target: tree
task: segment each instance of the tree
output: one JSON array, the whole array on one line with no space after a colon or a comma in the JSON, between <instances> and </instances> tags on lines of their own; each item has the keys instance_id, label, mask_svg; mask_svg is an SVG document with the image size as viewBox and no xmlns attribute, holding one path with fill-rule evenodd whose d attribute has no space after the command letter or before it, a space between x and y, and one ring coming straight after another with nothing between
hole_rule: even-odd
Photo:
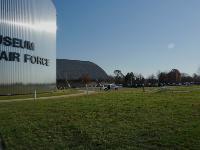
<instances>
[{"instance_id":1,"label":"tree","mask_svg":"<svg viewBox=\"0 0 200 150\"><path fill-rule=\"evenodd\" d=\"M147 82L148 86L155 86L157 84L157 80L155 75L153 74L151 75L146 79L146 84Z\"/></svg>"},{"instance_id":2,"label":"tree","mask_svg":"<svg viewBox=\"0 0 200 150\"><path fill-rule=\"evenodd\" d=\"M168 74L168 82L171 83L180 83L181 81L181 74L179 70L177 69L172 69Z\"/></svg>"},{"instance_id":3,"label":"tree","mask_svg":"<svg viewBox=\"0 0 200 150\"><path fill-rule=\"evenodd\" d=\"M120 71L122 70L115 70L114 72L115 76L119 78L123 78L124 76L122 72Z\"/></svg>"},{"instance_id":4,"label":"tree","mask_svg":"<svg viewBox=\"0 0 200 150\"><path fill-rule=\"evenodd\" d=\"M115 79L115 83L118 84L123 84L124 82L124 76L122 72L120 71L122 70L116 70L114 71Z\"/></svg>"},{"instance_id":5,"label":"tree","mask_svg":"<svg viewBox=\"0 0 200 150\"><path fill-rule=\"evenodd\" d=\"M135 86L138 87L142 87L145 83L145 79L142 74L138 74L136 75L135 76L135 80L136 78L135 82Z\"/></svg>"},{"instance_id":6,"label":"tree","mask_svg":"<svg viewBox=\"0 0 200 150\"><path fill-rule=\"evenodd\" d=\"M86 74L82 75L82 80L84 84L89 84L91 81L90 75L89 74Z\"/></svg>"},{"instance_id":7,"label":"tree","mask_svg":"<svg viewBox=\"0 0 200 150\"><path fill-rule=\"evenodd\" d=\"M127 73L127 74L124 78L125 86L132 87L133 87L133 86L135 82L135 76L133 72L129 73Z\"/></svg>"},{"instance_id":8,"label":"tree","mask_svg":"<svg viewBox=\"0 0 200 150\"><path fill-rule=\"evenodd\" d=\"M181 74L179 70L177 69L173 69L169 72L159 72L158 75L158 79L159 85L162 85L172 83L180 83L181 81Z\"/></svg>"},{"instance_id":9,"label":"tree","mask_svg":"<svg viewBox=\"0 0 200 150\"><path fill-rule=\"evenodd\" d=\"M107 80L106 81L110 83L116 82L115 81L115 77L111 75L109 75Z\"/></svg>"},{"instance_id":10,"label":"tree","mask_svg":"<svg viewBox=\"0 0 200 150\"><path fill-rule=\"evenodd\" d=\"M158 76L158 84L161 85L167 84L168 78L167 74L169 73L163 72L159 72L157 76Z\"/></svg>"},{"instance_id":11,"label":"tree","mask_svg":"<svg viewBox=\"0 0 200 150\"><path fill-rule=\"evenodd\" d=\"M193 74L193 82L195 82L195 84L199 84L200 82L200 76L196 74Z\"/></svg>"},{"instance_id":12,"label":"tree","mask_svg":"<svg viewBox=\"0 0 200 150\"><path fill-rule=\"evenodd\" d=\"M185 73L182 73L181 76L181 81L182 83L193 82L193 78L189 75Z\"/></svg>"},{"instance_id":13,"label":"tree","mask_svg":"<svg viewBox=\"0 0 200 150\"><path fill-rule=\"evenodd\" d=\"M83 75L82 76L82 81L85 85L87 92L87 96L88 94L88 85L91 81L91 78L89 74L85 74Z\"/></svg>"}]
</instances>

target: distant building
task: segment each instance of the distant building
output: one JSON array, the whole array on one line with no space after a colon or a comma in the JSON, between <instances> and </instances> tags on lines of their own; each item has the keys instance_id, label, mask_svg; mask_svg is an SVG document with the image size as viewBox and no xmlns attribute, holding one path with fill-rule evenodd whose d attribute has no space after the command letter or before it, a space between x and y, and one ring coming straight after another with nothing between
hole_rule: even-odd
<instances>
[{"instance_id":1,"label":"distant building","mask_svg":"<svg viewBox=\"0 0 200 150\"><path fill-rule=\"evenodd\" d=\"M80 86L82 78L84 75L88 75L90 77L91 81L100 81L107 80L108 78L108 76L104 70L100 67L94 63L87 61L73 60L61 59L57 59L57 81L59 85L64 84L67 86L71 85L72 86Z\"/></svg>"}]
</instances>

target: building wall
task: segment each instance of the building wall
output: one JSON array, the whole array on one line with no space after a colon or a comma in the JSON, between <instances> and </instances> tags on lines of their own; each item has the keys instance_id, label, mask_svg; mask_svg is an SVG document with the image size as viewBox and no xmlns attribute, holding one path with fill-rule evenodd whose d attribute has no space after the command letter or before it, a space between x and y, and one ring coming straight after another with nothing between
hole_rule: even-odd
<instances>
[{"instance_id":1,"label":"building wall","mask_svg":"<svg viewBox=\"0 0 200 150\"><path fill-rule=\"evenodd\" d=\"M56 10L52 0L0 0L0 95L15 94L22 94L31 93L36 90L39 92L55 89L56 85Z\"/></svg>"}]
</instances>

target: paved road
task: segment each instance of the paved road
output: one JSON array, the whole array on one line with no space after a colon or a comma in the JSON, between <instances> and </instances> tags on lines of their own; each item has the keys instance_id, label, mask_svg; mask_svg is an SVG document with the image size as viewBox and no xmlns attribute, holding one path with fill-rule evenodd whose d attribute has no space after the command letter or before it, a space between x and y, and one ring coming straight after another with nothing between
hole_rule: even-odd
<instances>
[{"instance_id":1,"label":"paved road","mask_svg":"<svg viewBox=\"0 0 200 150\"><path fill-rule=\"evenodd\" d=\"M50 100L48 99L64 98L75 97L87 95L87 92L85 91L81 91L82 93L73 94L65 95L58 96L44 97L37 98L36 100L48 100L46 99ZM12 102L27 101L33 101L36 99L32 98L27 98L25 99L18 99L4 100L0 100L0 103L8 103ZM96 93L95 91L88 91L89 96L90 95Z\"/></svg>"}]
</instances>

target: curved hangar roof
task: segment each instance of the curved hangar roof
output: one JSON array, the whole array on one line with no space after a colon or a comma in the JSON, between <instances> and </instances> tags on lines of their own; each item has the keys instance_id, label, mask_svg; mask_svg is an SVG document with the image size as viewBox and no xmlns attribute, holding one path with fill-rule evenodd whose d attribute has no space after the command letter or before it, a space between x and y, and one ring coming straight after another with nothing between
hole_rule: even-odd
<instances>
[{"instance_id":1,"label":"curved hangar roof","mask_svg":"<svg viewBox=\"0 0 200 150\"><path fill-rule=\"evenodd\" d=\"M57 59L57 80L76 80L80 79L83 75L88 74L92 78L90 79L97 80L103 80L108 78L108 76L104 70L102 68L95 64L91 62L87 61L72 60L62 59Z\"/></svg>"}]
</instances>

